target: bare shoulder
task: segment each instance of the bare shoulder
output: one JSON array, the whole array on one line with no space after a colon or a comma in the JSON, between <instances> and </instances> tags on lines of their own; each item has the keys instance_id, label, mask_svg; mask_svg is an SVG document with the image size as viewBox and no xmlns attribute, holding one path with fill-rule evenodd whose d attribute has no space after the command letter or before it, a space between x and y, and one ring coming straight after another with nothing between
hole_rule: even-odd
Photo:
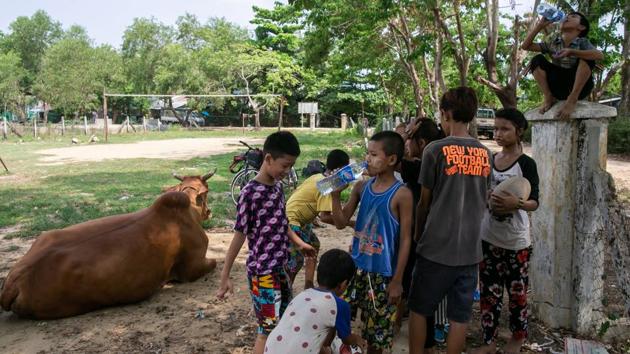
<instances>
[{"instance_id":1,"label":"bare shoulder","mask_svg":"<svg viewBox=\"0 0 630 354\"><path fill-rule=\"evenodd\" d=\"M395 194L393 200L398 203L407 203L407 202L411 204L413 200L413 195L411 189L410 189L406 186L401 186Z\"/></svg>"},{"instance_id":2,"label":"bare shoulder","mask_svg":"<svg viewBox=\"0 0 630 354\"><path fill-rule=\"evenodd\" d=\"M367 182L367 180L359 179L354 185L351 192L353 194L357 193L356 194L360 195L364 187Z\"/></svg>"}]
</instances>

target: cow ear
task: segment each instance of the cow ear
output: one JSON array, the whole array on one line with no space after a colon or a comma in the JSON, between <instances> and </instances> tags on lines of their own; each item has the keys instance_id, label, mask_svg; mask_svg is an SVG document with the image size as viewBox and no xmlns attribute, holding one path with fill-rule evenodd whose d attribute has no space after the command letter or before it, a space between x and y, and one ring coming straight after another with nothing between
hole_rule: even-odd
<instances>
[{"instance_id":1,"label":"cow ear","mask_svg":"<svg viewBox=\"0 0 630 354\"><path fill-rule=\"evenodd\" d=\"M213 171L208 173L201 177L203 178L200 178L204 181L205 181L212 177L216 172L216 167Z\"/></svg>"},{"instance_id":2,"label":"cow ear","mask_svg":"<svg viewBox=\"0 0 630 354\"><path fill-rule=\"evenodd\" d=\"M180 181L183 181L184 178L178 175L174 172L173 171L172 175L174 178Z\"/></svg>"}]
</instances>

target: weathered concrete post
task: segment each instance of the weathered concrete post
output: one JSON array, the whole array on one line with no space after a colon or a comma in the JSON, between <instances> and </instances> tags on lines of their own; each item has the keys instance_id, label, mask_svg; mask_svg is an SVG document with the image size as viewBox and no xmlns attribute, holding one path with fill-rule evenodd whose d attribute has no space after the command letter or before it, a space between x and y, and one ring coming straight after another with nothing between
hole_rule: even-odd
<instances>
[{"instance_id":1,"label":"weathered concrete post","mask_svg":"<svg viewBox=\"0 0 630 354\"><path fill-rule=\"evenodd\" d=\"M531 297L534 313L549 326L570 328L581 334L592 334L595 328L601 324L603 317L602 307L604 262L606 237L605 232L608 215L608 176L606 172L608 119L616 116L616 108L594 103L580 101L569 121L563 121L553 118L562 105L557 104L542 116L537 109L527 112L526 117L532 123L532 147L533 157L537 163L540 180L540 208L531 215L533 250L530 268L530 282L533 292Z\"/></svg>"},{"instance_id":2,"label":"weathered concrete post","mask_svg":"<svg viewBox=\"0 0 630 354\"><path fill-rule=\"evenodd\" d=\"M342 130L346 130L347 129L347 125L348 121L347 114L343 113L341 115L341 128Z\"/></svg>"}]
</instances>

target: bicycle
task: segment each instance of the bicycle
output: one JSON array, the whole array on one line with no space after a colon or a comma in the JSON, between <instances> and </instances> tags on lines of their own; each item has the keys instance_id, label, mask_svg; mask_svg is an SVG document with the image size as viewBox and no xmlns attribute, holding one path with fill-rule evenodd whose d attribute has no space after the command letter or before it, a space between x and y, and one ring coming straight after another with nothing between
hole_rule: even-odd
<instances>
[{"instance_id":1,"label":"bicycle","mask_svg":"<svg viewBox=\"0 0 630 354\"><path fill-rule=\"evenodd\" d=\"M231 196L234 204L237 204L241 191L257 174L262 164L264 156L262 150L251 146L243 141L238 141L248 149L246 152L234 156L231 164L229 167L230 172L235 174L230 185ZM298 183L298 176L293 166L288 174L281 182L284 190L287 192L296 188Z\"/></svg>"}]
</instances>

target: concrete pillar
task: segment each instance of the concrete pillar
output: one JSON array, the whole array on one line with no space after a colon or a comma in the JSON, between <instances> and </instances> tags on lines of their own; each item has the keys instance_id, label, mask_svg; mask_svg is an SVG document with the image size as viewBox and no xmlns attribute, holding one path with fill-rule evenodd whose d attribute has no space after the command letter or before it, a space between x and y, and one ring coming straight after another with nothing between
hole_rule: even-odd
<instances>
[{"instance_id":1,"label":"concrete pillar","mask_svg":"<svg viewBox=\"0 0 630 354\"><path fill-rule=\"evenodd\" d=\"M311 113L310 116L310 131L314 131L316 124L315 118L315 114Z\"/></svg>"},{"instance_id":2,"label":"concrete pillar","mask_svg":"<svg viewBox=\"0 0 630 354\"><path fill-rule=\"evenodd\" d=\"M344 113L342 113L341 116L341 129L343 130L347 129L347 125L348 121L347 115Z\"/></svg>"},{"instance_id":3,"label":"concrete pillar","mask_svg":"<svg viewBox=\"0 0 630 354\"><path fill-rule=\"evenodd\" d=\"M532 155L537 164L540 181L540 208L531 216L533 251L530 266L530 284L533 291L529 301L537 317L551 327L571 328L581 334L591 334L605 320L602 309L604 262L606 237L605 232L608 215L608 175L606 171L608 118L616 117L616 108L594 103L581 101L569 120L563 121L554 118L562 103L556 105L542 116L536 108L524 114L532 124Z\"/></svg>"}]
</instances>

